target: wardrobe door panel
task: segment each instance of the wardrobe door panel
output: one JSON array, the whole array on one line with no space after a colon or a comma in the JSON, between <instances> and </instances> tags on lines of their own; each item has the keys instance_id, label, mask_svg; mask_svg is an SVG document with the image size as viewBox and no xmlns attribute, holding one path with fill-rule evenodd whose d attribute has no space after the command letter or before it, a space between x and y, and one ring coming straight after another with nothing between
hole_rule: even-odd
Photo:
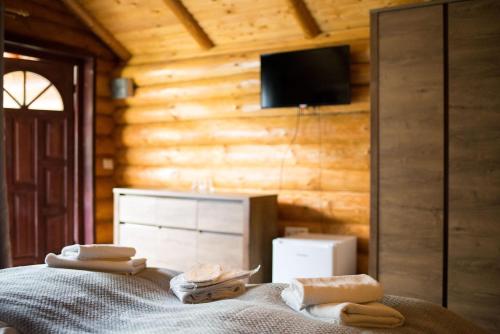
<instances>
[{"instance_id":1,"label":"wardrobe door panel","mask_svg":"<svg viewBox=\"0 0 500 334\"><path fill-rule=\"evenodd\" d=\"M448 301L449 308L472 320L493 332L500 332L500 136L500 2L496 0L477 0L465 2L451 3L449 7L449 112L449 216Z\"/></svg>"},{"instance_id":2,"label":"wardrobe door panel","mask_svg":"<svg viewBox=\"0 0 500 334\"><path fill-rule=\"evenodd\" d=\"M443 230L444 167L443 162L444 155L443 50L443 6L428 6L414 9L379 13L378 19L378 62L379 69L378 94L378 162L378 205L378 247L379 253L378 268L379 278L388 293L425 299L437 303L442 304Z\"/></svg>"}]
</instances>

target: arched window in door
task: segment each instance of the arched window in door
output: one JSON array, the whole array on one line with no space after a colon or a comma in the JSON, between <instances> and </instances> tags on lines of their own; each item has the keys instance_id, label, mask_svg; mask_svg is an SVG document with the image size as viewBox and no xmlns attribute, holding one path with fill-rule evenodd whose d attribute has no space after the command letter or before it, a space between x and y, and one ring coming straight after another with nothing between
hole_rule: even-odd
<instances>
[{"instance_id":1,"label":"arched window in door","mask_svg":"<svg viewBox=\"0 0 500 334\"><path fill-rule=\"evenodd\" d=\"M63 111L64 107L62 98L56 87L46 78L36 73L28 71L14 71L4 75L3 100L3 107L13 109L45 110L56 111Z\"/></svg>"}]
</instances>

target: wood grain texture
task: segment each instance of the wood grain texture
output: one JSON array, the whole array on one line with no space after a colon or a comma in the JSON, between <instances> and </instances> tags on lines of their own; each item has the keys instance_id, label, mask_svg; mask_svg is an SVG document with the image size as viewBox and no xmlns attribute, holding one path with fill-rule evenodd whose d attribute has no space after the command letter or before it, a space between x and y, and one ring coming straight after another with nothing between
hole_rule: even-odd
<instances>
[{"instance_id":1,"label":"wood grain texture","mask_svg":"<svg viewBox=\"0 0 500 334\"><path fill-rule=\"evenodd\" d=\"M338 39L342 41L360 39L359 31L365 30L363 39L367 40L369 15L371 9L421 1L417 0L374 0L366 1L336 0L333 6L331 1L319 0L300 1L303 5L299 11L303 19L306 6L310 14L305 21L315 39L304 39L304 31L295 19L294 10L288 6L285 0L238 0L205 2L196 0L183 0L182 4L196 20L210 38L215 46L207 50L201 49L163 0L146 0L139 2L128 1L112 2L93 0L82 0L82 5L134 55L131 62L144 64L175 58L192 58L210 54L233 53L251 50L279 48L294 45L297 50L305 46L319 46L327 40ZM311 16L317 24L312 23Z\"/></svg>"},{"instance_id":2,"label":"wood grain texture","mask_svg":"<svg viewBox=\"0 0 500 334\"><path fill-rule=\"evenodd\" d=\"M378 194L378 249L379 253L378 277L388 293L425 299L440 304L443 297L442 287L443 257L443 223L442 219L444 182L443 177L444 138L443 133L443 95L443 39L442 6L432 6L404 11L383 12L378 15L378 116L379 122L378 147L379 165Z\"/></svg>"},{"instance_id":3,"label":"wood grain texture","mask_svg":"<svg viewBox=\"0 0 500 334\"><path fill-rule=\"evenodd\" d=\"M69 0L61 0L76 17L77 17L108 46L113 52L119 56L122 61L126 61L130 59L131 55L128 51L108 30L80 5L77 1Z\"/></svg>"},{"instance_id":4,"label":"wood grain texture","mask_svg":"<svg viewBox=\"0 0 500 334\"><path fill-rule=\"evenodd\" d=\"M301 27L303 31L306 38L312 38L320 34L321 30L318 24L307 7L307 6L303 0L287 0L288 4L292 11L297 21Z\"/></svg>"},{"instance_id":5,"label":"wood grain texture","mask_svg":"<svg viewBox=\"0 0 500 334\"><path fill-rule=\"evenodd\" d=\"M209 49L215 46L212 41L193 16L180 0L163 0L168 7L179 20L180 22L203 49Z\"/></svg>"},{"instance_id":6,"label":"wood grain texture","mask_svg":"<svg viewBox=\"0 0 500 334\"><path fill-rule=\"evenodd\" d=\"M294 143L299 144L318 144L320 134L323 143L364 142L369 141L368 113L356 113L354 114L341 114L322 117L309 116L301 117L297 128L297 117L259 117L248 119L220 119L210 120L143 124L133 125L119 128L115 133L115 138L119 146L134 147L147 147L169 145L248 144L289 144L297 131Z\"/></svg>"},{"instance_id":7,"label":"wood grain texture","mask_svg":"<svg viewBox=\"0 0 500 334\"><path fill-rule=\"evenodd\" d=\"M500 50L500 5L499 1L480 0L449 4L449 75L450 79L449 92L449 141L450 145L449 182L450 195L449 202L449 256L448 305L450 309L477 323L492 333L500 331L500 287L499 244L500 226L499 221L500 209L500 99L498 92L500 85L500 65L498 61Z\"/></svg>"}]
</instances>

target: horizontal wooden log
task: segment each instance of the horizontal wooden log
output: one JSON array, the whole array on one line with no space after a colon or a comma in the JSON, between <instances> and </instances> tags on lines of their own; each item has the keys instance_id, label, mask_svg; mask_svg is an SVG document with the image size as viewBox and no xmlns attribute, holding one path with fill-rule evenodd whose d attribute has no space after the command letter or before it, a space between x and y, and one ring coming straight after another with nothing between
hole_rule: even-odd
<instances>
[{"instance_id":1,"label":"horizontal wooden log","mask_svg":"<svg viewBox=\"0 0 500 334\"><path fill-rule=\"evenodd\" d=\"M5 16L5 25L6 37L10 34L52 42L86 50L97 56L111 60L115 58L114 54L96 37L90 32L86 32L69 28L62 28L60 24L36 17L28 17L24 19L20 19L9 16Z\"/></svg>"},{"instance_id":2,"label":"horizontal wooden log","mask_svg":"<svg viewBox=\"0 0 500 334\"><path fill-rule=\"evenodd\" d=\"M103 200L96 201L96 208L95 219L98 221L112 221L113 219L113 200L111 199L101 199Z\"/></svg>"},{"instance_id":3,"label":"horizontal wooden log","mask_svg":"<svg viewBox=\"0 0 500 334\"><path fill-rule=\"evenodd\" d=\"M95 141L96 142L95 149L95 155L98 156L107 156L114 155L115 153L115 143L112 137L110 136L96 136Z\"/></svg>"},{"instance_id":4,"label":"horizontal wooden log","mask_svg":"<svg viewBox=\"0 0 500 334\"><path fill-rule=\"evenodd\" d=\"M200 78L213 77L222 77L234 75L244 72L253 72L258 73L260 70L260 54L253 52L249 53L224 55L167 62L133 66L128 66L123 69L119 76L132 78L139 87L151 85L183 81L192 81ZM355 84L365 84L369 83L369 64L365 63L353 63L351 66L351 81Z\"/></svg>"},{"instance_id":5,"label":"horizontal wooden log","mask_svg":"<svg viewBox=\"0 0 500 334\"><path fill-rule=\"evenodd\" d=\"M188 59L210 55L216 55L256 51L263 53L267 53L281 51L287 51L330 46L342 44L347 44L351 45L351 52L355 62L369 62L369 52L368 47L369 31L369 27L362 27L351 29L341 30L329 33L322 34L313 39L306 40L302 39L292 38L256 41L250 43L246 42L223 44L215 47L202 53L197 50L188 49L184 50L163 50L159 49L134 55L129 62L129 64L144 64L179 59Z\"/></svg>"},{"instance_id":6,"label":"horizontal wooden log","mask_svg":"<svg viewBox=\"0 0 500 334\"><path fill-rule=\"evenodd\" d=\"M330 223L325 221L294 221L278 220L278 226L279 234L284 235L285 227L303 227L308 228L310 233L323 233L341 235L357 236L357 252L360 254L369 254L369 230L370 228L368 224L363 224Z\"/></svg>"},{"instance_id":7,"label":"horizontal wooden log","mask_svg":"<svg viewBox=\"0 0 500 334\"><path fill-rule=\"evenodd\" d=\"M97 156L95 159L95 175L96 177L107 176L112 176L115 170L111 169L105 169L103 163L103 159L112 159L113 161L114 157L112 156Z\"/></svg>"},{"instance_id":8,"label":"horizontal wooden log","mask_svg":"<svg viewBox=\"0 0 500 334\"><path fill-rule=\"evenodd\" d=\"M119 150L117 157L118 163L123 165L142 166L184 166L193 167L216 166L282 166L293 166L357 170L369 170L369 141L353 143L294 145L240 145L188 146L153 147L149 148L139 147Z\"/></svg>"},{"instance_id":9,"label":"horizontal wooden log","mask_svg":"<svg viewBox=\"0 0 500 334\"><path fill-rule=\"evenodd\" d=\"M181 101L197 99L215 98L223 96L231 96L235 97L248 94L255 94L259 93L260 87L259 73L244 73L227 77L200 79L191 81L140 87L136 89L134 96L125 100L128 105L150 104L164 102Z\"/></svg>"},{"instance_id":10,"label":"horizontal wooden log","mask_svg":"<svg viewBox=\"0 0 500 334\"><path fill-rule=\"evenodd\" d=\"M97 97L96 100L96 114L112 115L114 113L115 107L113 100L112 100L108 97Z\"/></svg>"},{"instance_id":11,"label":"horizontal wooden log","mask_svg":"<svg viewBox=\"0 0 500 334\"><path fill-rule=\"evenodd\" d=\"M279 220L294 221L323 222L330 224L354 224L369 225L369 192L323 191L311 191L296 189L289 190L281 189L245 188L241 187L227 188L219 187L214 190L224 193L233 193L238 192L256 194L278 194L279 216Z\"/></svg>"},{"instance_id":12,"label":"horizontal wooden log","mask_svg":"<svg viewBox=\"0 0 500 334\"><path fill-rule=\"evenodd\" d=\"M322 221L332 223L341 223L367 225L369 224L369 194L365 192L327 191L317 192L294 190L290 191L278 191L279 196L278 200L279 204L279 218L283 220L287 220L291 221L295 220Z\"/></svg>"},{"instance_id":13,"label":"horizontal wooden log","mask_svg":"<svg viewBox=\"0 0 500 334\"><path fill-rule=\"evenodd\" d=\"M243 72L259 72L260 68L260 63L259 54L254 52L250 53L224 55L183 60L125 67L120 74L122 76L132 78L138 86L142 86L172 82L194 80L208 76L213 77L217 77L233 75Z\"/></svg>"},{"instance_id":14,"label":"horizontal wooden log","mask_svg":"<svg viewBox=\"0 0 500 334\"><path fill-rule=\"evenodd\" d=\"M100 200L107 199L111 199L113 196L112 190L115 185L114 179L111 177L97 177L95 181L95 197L98 203Z\"/></svg>"},{"instance_id":15,"label":"horizontal wooden log","mask_svg":"<svg viewBox=\"0 0 500 334\"><path fill-rule=\"evenodd\" d=\"M113 242L113 223L110 221L100 221L102 222L97 221L95 227L95 231L96 243L99 244L112 244Z\"/></svg>"},{"instance_id":16,"label":"horizontal wooden log","mask_svg":"<svg viewBox=\"0 0 500 334\"><path fill-rule=\"evenodd\" d=\"M98 115L96 116L95 127L95 131L97 135L111 135L113 131L114 127L114 121L113 117L105 115Z\"/></svg>"},{"instance_id":17,"label":"horizontal wooden log","mask_svg":"<svg viewBox=\"0 0 500 334\"><path fill-rule=\"evenodd\" d=\"M161 186L176 189L188 189L192 186L194 181L199 180L211 179L214 187L231 188L290 189L340 191L367 192L369 188L369 171L335 170L321 170L308 168L294 167L285 167L281 173L281 168L234 168L224 167L211 169L193 168L146 167L121 166L116 172L115 176L118 184L130 186Z\"/></svg>"},{"instance_id":18,"label":"horizontal wooden log","mask_svg":"<svg viewBox=\"0 0 500 334\"><path fill-rule=\"evenodd\" d=\"M369 140L369 115L365 113L358 113L354 114L346 114L330 115L322 117L307 116L301 117L298 128L296 117L270 117L218 120L191 121L135 125L120 127L116 132L117 146L137 147L178 145L241 144L288 144L294 139L296 144L318 143L320 139L323 143L362 142ZM321 126L321 139L318 133Z\"/></svg>"},{"instance_id":19,"label":"horizontal wooden log","mask_svg":"<svg viewBox=\"0 0 500 334\"><path fill-rule=\"evenodd\" d=\"M130 107L122 107L116 110L115 117L116 124L134 124L166 122L184 120L191 120L225 118L262 117L281 116L295 116L297 113L297 108L272 108L260 109L260 95L249 95L232 98L223 98L193 101L182 101L175 103L165 103L153 105ZM304 114L318 114L325 115L339 113L366 112L370 111L370 105L368 101L360 101L349 104L326 106L310 107L305 110Z\"/></svg>"}]
</instances>

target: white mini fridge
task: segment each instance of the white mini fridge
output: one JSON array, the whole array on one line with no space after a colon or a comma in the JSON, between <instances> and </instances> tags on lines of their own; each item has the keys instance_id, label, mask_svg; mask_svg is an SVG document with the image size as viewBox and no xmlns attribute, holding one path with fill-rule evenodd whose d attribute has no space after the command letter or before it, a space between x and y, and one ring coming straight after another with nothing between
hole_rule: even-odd
<instances>
[{"instance_id":1,"label":"white mini fridge","mask_svg":"<svg viewBox=\"0 0 500 334\"><path fill-rule=\"evenodd\" d=\"M335 235L306 233L283 238L278 238L273 240L273 256L272 283L288 283L294 278L325 277L339 275L347 275L356 274L356 237Z\"/></svg>"}]
</instances>

